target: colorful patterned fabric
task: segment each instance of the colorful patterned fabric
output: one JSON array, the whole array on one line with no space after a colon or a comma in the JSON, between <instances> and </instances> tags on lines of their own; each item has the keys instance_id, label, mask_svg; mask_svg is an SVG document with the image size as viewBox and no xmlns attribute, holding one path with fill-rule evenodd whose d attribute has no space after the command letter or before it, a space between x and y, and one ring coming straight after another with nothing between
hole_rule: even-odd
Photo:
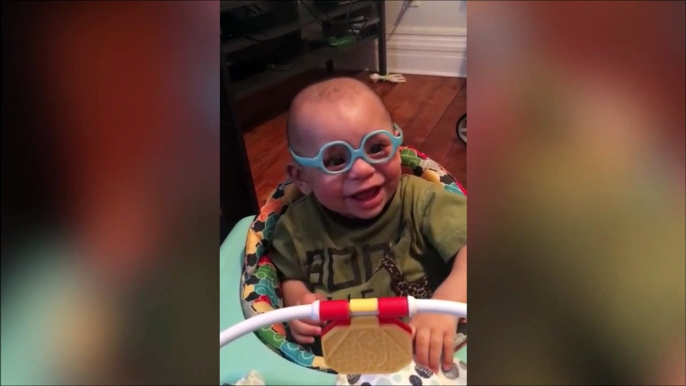
<instances>
[{"instance_id":1,"label":"colorful patterned fabric","mask_svg":"<svg viewBox=\"0 0 686 386\"><path fill-rule=\"evenodd\" d=\"M241 281L241 291L243 311L246 318L283 307L281 285L275 268L268 255L275 226L279 218L293 202L302 197L302 193L289 181L280 184L261 209L251 225L246 240L244 263ZM324 371L333 372L327 369L322 356L315 356L309 348L286 340L286 327L282 322L256 331L256 335L269 347L289 360L303 366ZM412 174L443 185L446 190L459 194L467 194L466 190L445 169L422 153L408 146L400 147L402 170L404 174Z\"/></svg>"}]
</instances>

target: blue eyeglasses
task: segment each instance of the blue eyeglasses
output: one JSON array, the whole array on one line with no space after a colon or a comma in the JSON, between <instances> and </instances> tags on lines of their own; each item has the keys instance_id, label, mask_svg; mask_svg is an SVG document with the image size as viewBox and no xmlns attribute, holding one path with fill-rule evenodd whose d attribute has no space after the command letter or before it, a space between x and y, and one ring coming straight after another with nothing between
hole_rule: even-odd
<instances>
[{"instance_id":1,"label":"blue eyeglasses","mask_svg":"<svg viewBox=\"0 0 686 386\"><path fill-rule=\"evenodd\" d=\"M307 158L296 155L293 150L289 148L291 154L296 162L302 166L318 168L328 174L337 174L347 172L359 157L371 164L380 164L388 161L395 155L398 148L402 143L403 139L403 132L394 122L393 126L398 134L397 136L386 130L377 130L366 135L362 140L360 147L355 150L349 143L342 141L336 141L325 144L320 150L317 156L312 158Z\"/></svg>"}]
</instances>

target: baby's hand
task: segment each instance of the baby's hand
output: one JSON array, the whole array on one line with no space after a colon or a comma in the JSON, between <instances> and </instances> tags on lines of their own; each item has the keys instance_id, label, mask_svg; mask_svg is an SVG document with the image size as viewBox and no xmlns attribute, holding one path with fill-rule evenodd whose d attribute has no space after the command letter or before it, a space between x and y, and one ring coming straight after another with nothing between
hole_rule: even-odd
<instances>
[{"instance_id":1,"label":"baby's hand","mask_svg":"<svg viewBox=\"0 0 686 386\"><path fill-rule=\"evenodd\" d=\"M415 351L415 362L429 368L434 372L438 372L440 363L444 369L451 368L453 361L454 339L458 322L458 318L450 315L428 314L418 314L412 318L410 322L413 332Z\"/></svg>"},{"instance_id":2,"label":"baby's hand","mask_svg":"<svg viewBox=\"0 0 686 386\"><path fill-rule=\"evenodd\" d=\"M309 344L314 342L314 336L318 336L321 335L321 327L325 322L319 322L309 319L303 319L301 320L294 320L289 323L292 334L296 341L302 344ZM305 305L314 303L317 300L326 300L326 297L320 294L307 293L298 300L296 305Z\"/></svg>"}]
</instances>

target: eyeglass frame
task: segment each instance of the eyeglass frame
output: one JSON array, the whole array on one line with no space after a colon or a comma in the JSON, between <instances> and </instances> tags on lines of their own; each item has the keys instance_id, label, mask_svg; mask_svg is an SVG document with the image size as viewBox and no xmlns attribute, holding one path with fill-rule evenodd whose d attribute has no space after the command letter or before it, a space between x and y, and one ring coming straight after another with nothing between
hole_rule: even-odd
<instances>
[{"instance_id":1,"label":"eyeglass frame","mask_svg":"<svg viewBox=\"0 0 686 386\"><path fill-rule=\"evenodd\" d=\"M382 129L371 132L364 136L360 144L360 148L354 149L348 142L342 141L334 141L326 143L321 147L317 156L309 158L298 156L289 146L289 150L293 158L299 165L307 167L315 167L327 174L339 174L344 173L350 170L357 159L361 158L371 165L381 164L389 161L395 154L402 143L404 138L403 132L397 124L393 123L393 128L398 131L399 135L397 136L390 132ZM390 138L392 149L387 158L380 160L374 160L369 158L364 149L367 139L378 134L384 134ZM351 156L350 160L345 168L337 171L332 171L327 169L323 162L323 154L328 148L336 145L341 145L347 148Z\"/></svg>"}]
</instances>

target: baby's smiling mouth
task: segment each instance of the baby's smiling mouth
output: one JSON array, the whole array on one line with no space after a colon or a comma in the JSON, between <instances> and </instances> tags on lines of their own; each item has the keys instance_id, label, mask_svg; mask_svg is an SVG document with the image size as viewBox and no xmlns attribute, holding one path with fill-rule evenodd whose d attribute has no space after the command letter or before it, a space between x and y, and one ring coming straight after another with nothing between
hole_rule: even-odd
<instances>
[{"instance_id":1,"label":"baby's smiling mouth","mask_svg":"<svg viewBox=\"0 0 686 386\"><path fill-rule=\"evenodd\" d=\"M381 186L376 186L374 187L362 190L350 196L352 198L355 200L360 201L367 201L372 199L376 197L378 194L381 188Z\"/></svg>"}]
</instances>

